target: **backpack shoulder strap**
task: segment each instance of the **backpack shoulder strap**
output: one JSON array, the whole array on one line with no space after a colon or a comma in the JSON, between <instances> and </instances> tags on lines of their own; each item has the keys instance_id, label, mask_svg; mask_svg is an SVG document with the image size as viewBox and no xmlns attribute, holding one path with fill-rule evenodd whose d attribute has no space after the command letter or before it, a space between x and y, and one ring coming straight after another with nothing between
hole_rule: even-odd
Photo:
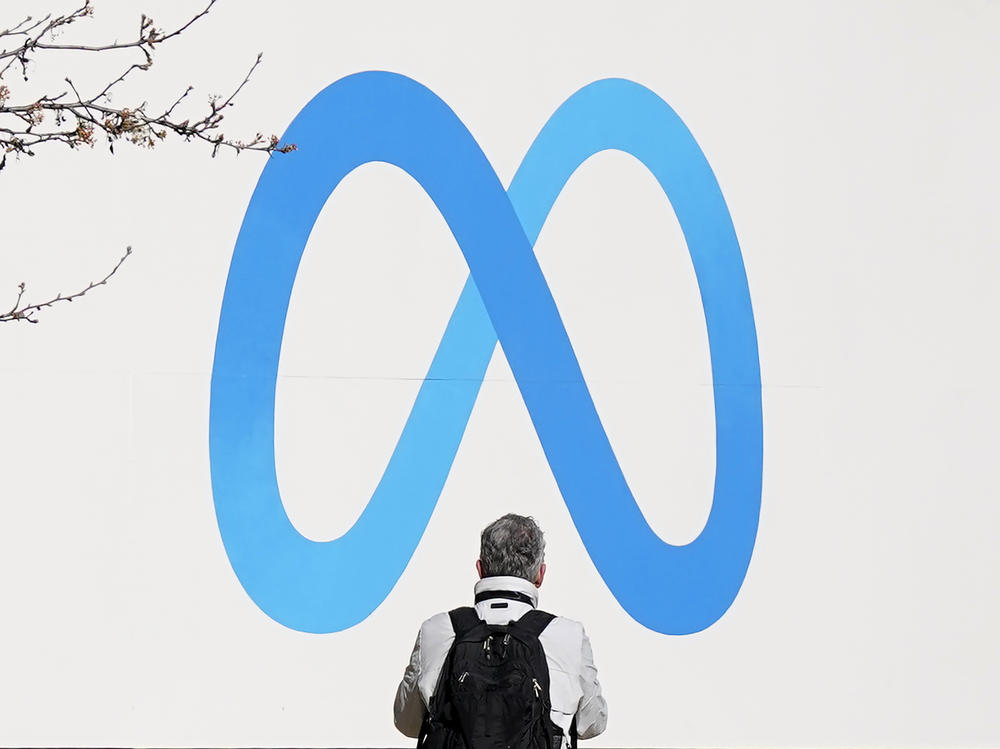
<instances>
[{"instance_id":1,"label":"backpack shoulder strap","mask_svg":"<svg viewBox=\"0 0 1000 749\"><path fill-rule=\"evenodd\" d=\"M531 634L537 639L547 626L555 617L553 614L536 609L526 612L520 619L513 623L520 630Z\"/></svg>"},{"instance_id":2,"label":"backpack shoulder strap","mask_svg":"<svg viewBox=\"0 0 1000 749\"><path fill-rule=\"evenodd\" d=\"M473 607L461 607L450 611L449 615L454 632L457 640L481 623L481 620Z\"/></svg>"}]
</instances>

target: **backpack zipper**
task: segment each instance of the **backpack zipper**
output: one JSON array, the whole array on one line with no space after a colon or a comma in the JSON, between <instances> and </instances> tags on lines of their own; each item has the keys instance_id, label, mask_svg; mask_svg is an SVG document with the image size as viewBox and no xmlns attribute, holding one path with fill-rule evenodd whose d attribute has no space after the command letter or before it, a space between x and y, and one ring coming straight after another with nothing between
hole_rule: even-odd
<instances>
[{"instance_id":1,"label":"backpack zipper","mask_svg":"<svg viewBox=\"0 0 1000 749\"><path fill-rule=\"evenodd\" d=\"M534 692L537 699L540 695L541 687L536 678L533 678L532 680Z\"/></svg>"},{"instance_id":2,"label":"backpack zipper","mask_svg":"<svg viewBox=\"0 0 1000 749\"><path fill-rule=\"evenodd\" d=\"M458 679L458 683L462 683L469 674L469 673L470 672L466 671L462 673Z\"/></svg>"}]
</instances>

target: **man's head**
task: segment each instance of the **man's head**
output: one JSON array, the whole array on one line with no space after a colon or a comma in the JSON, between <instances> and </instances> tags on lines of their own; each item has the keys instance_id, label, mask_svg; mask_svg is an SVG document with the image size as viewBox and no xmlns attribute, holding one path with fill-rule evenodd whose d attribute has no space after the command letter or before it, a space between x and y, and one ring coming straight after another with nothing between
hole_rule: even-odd
<instances>
[{"instance_id":1,"label":"man's head","mask_svg":"<svg viewBox=\"0 0 1000 749\"><path fill-rule=\"evenodd\" d=\"M532 518L513 514L508 514L488 525L482 532L480 558L476 565L481 577L508 576L520 577L538 586L542 583L545 571L544 556L544 538L541 530Z\"/></svg>"}]
</instances>

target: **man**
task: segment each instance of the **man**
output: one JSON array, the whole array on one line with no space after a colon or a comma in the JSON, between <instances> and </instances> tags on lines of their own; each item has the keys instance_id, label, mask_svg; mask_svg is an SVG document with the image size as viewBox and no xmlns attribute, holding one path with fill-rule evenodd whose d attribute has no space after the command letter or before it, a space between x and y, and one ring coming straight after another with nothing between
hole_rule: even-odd
<instances>
[{"instance_id":1,"label":"man","mask_svg":"<svg viewBox=\"0 0 1000 749\"><path fill-rule=\"evenodd\" d=\"M481 553L476 565L480 578L475 587L475 615L489 625L503 625L518 621L537 606L538 592L545 575L543 534L532 518L509 514L488 525L481 534ZM607 708L597 676L590 643L581 623L560 617L553 617L538 636L548 668L551 721L562 730L563 749L568 746L572 725L580 739L599 735L606 727ZM416 738L420 733L424 718L448 655L456 638L452 615L441 613L425 621L421 627L395 698L394 717L396 727L405 735ZM524 619L533 621L546 616L539 612Z\"/></svg>"}]
</instances>

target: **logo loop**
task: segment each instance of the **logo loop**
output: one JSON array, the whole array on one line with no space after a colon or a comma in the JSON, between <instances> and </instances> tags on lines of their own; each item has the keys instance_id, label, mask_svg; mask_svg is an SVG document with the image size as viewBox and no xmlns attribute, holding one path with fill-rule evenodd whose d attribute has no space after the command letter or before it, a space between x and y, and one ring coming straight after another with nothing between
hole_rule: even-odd
<instances>
[{"instance_id":1,"label":"logo loop","mask_svg":"<svg viewBox=\"0 0 1000 749\"><path fill-rule=\"evenodd\" d=\"M761 385L755 326L741 252L721 190L697 143L674 111L650 90L621 78L598 81L573 94L545 123L506 192L479 146L451 109L427 88L397 73L369 72L346 77L326 88L300 112L284 138L301 146L300 152L268 162L253 194L233 254L220 317L211 387L210 428L211 473L218 523L227 554L244 589L265 613L292 629L317 633L343 630L365 619L389 594L416 548L449 472L495 346L500 341L560 491L593 562L619 604L638 622L660 633L689 634L710 626L728 609L742 585L755 542L760 506L762 459ZM392 163L410 174L430 196L450 227L471 271L387 468L367 506L352 528L339 539L318 543L302 536L290 522L281 503L274 462L274 401L284 324L296 272L313 225L330 194L349 171L372 160ZM702 534L685 546L667 544L652 531L635 502L603 428L555 304L533 252L534 243L562 187L585 159L607 148L629 152L650 170L671 202L687 242L703 301L713 375L717 455L713 504Z\"/></svg>"}]
</instances>

